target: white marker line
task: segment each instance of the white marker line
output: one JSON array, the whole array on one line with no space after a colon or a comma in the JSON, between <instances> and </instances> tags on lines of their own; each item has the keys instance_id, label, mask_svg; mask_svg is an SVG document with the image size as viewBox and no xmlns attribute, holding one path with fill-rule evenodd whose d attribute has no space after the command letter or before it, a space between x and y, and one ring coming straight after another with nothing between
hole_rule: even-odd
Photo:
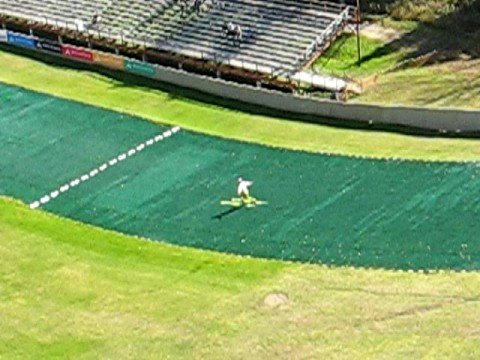
<instances>
[{"instance_id":1,"label":"white marker line","mask_svg":"<svg viewBox=\"0 0 480 360\"><path fill-rule=\"evenodd\" d=\"M127 156L132 156L142 151L155 143L163 140L179 132L182 128L178 127L174 127L161 134L149 139L146 141L131 149L127 153L123 153L85 174L78 178L76 178L65 184L57 190L53 190L48 194L33 202L29 205L31 209L37 209L63 194L82 183L90 180L100 173L105 171L110 167L114 166L127 159Z\"/></svg>"}]
</instances>

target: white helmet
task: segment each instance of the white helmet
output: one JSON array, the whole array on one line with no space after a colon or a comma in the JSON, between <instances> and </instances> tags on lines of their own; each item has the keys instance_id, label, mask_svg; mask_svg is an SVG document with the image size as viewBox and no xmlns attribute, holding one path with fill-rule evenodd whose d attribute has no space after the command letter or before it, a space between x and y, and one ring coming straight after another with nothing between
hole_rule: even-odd
<instances>
[{"instance_id":1,"label":"white helmet","mask_svg":"<svg viewBox=\"0 0 480 360\"><path fill-rule=\"evenodd\" d=\"M239 183L243 181L242 177L238 177L238 180L237 180Z\"/></svg>"}]
</instances>

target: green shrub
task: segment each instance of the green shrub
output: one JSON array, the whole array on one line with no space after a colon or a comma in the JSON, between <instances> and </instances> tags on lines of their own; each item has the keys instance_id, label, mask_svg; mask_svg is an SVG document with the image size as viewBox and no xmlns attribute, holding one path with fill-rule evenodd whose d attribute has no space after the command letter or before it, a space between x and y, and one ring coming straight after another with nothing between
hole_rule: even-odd
<instances>
[{"instance_id":1,"label":"green shrub","mask_svg":"<svg viewBox=\"0 0 480 360\"><path fill-rule=\"evenodd\" d=\"M427 23L431 23L440 18L456 12L454 11L464 11L464 9L477 8L478 0L391 0L373 0L362 2L362 9L368 13L373 14L383 14L388 15L397 20L414 20ZM468 14L469 10L464 12Z\"/></svg>"}]
</instances>

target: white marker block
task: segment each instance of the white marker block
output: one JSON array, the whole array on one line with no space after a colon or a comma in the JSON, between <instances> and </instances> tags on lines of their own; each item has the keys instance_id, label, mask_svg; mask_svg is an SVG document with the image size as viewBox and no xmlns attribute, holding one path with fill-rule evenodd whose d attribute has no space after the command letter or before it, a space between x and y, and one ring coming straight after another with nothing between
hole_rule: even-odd
<instances>
[{"instance_id":1,"label":"white marker block","mask_svg":"<svg viewBox=\"0 0 480 360\"><path fill-rule=\"evenodd\" d=\"M49 202L50 200L50 196L47 195L45 196L40 199L40 203L43 204L45 204Z\"/></svg>"},{"instance_id":2,"label":"white marker block","mask_svg":"<svg viewBox=\"0 0 480 360\"><path fill-rule=\"evenodd\" d=\"M136 151L135 149L132 149L128 151L128 156L132 156L133 155L137 152Z\"/></svg>"},{"instance_id":3,"label":"white marker block","mask_svg":"<svg viewBox=\"0 0 480 360\"><path fill-rule=\"evenodd\" d=\"M59 191L53 191L52 193L51 191L50 197L53 199L57 198L59 195Z\"/></svg>"},{"instance_id":4,"label":"white marker block","mask_svg":"<svg viewBox=\"0 0 480 360\"><path fill-rule=\"evenodd\" d=\"M166 130L163 134L164 137L167 138L171 136L172 134L172 133L169 129L167 132Z\"/></svg>"},{"instance_id":5,"label":"white marker block","mask_svg":"<svg viewBox=\"0 0 480 360\"><path fill-rule=\"evenodd\" d=\"M60 192L63 193L67 191L68 191L70 186L69 185L65 185L60 188Z\"/></svg>"},{"instance_id":6,"label":"white marker block","mask_svg":"<svg viewBox=\"0 0 480 360\"><path fill-rule=\"evenodd\" d=\"M89 178L89 175L85 174L86 175L82 175L80 179L82 180L80 181L85 181L89 180L90 176Z\"/></svg>"},{"instance_id":7,"label":"white marker block","mask_svg":"<svg viewBox=\"0 0 480 360\"><path fill-rule=\"evenodd\" d=\"M73 180L70 184L71 187L75 187L75 186L79 185L80 181L79 179L74 179L76 180Z\"/></svg>"},{"instance_id":8,"label":"white marker block","mask_svg":"<svg viewBox=\"0 0 480 360\"><path fill-rule=\"evenodd\" d=\"M176 126L177 127L174 127L170 130L174 133L176 133L180 131L182 129L180 127Z\"/></svg>"},{"instance_id":9,"label":"white marker block","mask_svg":"<svg viewBox=\"0 0 480 360\"><path fill-rule=\"evenodd\" d=\"M155 140L151 139L147 141L146 144L148 146L149 146L153 145L154 141Z\"/></svg>"},{"instance_id":10,"label":"white marker block","mask_svg":"<svg viewBox=\"0 0 480 360\"><path fill-rule=\"evenodd\" d=\"M107 164L103 164L99 167L99 171L103 172L104 171L107 169L108 165Z\"/></svg>"},{"instance_id":11,"label":"white marker block","mask_svg":"<svg viewBox=\"0 0 480 360\"><path fill-rule=\"evenodd\" d=\"M162 135L158 135L154 138L155 142L157 142L163 140L163 136Z\"/></svg>"},{"instance_id":12,"label":"white marker block","mask_svg":"<svg viewBox=\"0 0 480 360\"><path fill-rule=\"evenodd\" d=\"M145 145L144 144L140 144L140 145L136 147L137 152L138 151L142 151L145 147Z\"/></svg>"},{"instance_id":13,"label":"white marker block","mask_svg":"<svg viewBox=\"0 0 480 360\"><path fill-rule=\"evenodd\" d=\"M119 161L117 159L113 159L109 161L109 165L113 166L114 165Z\"/></svg>"},{"instance_id":14,"label":"white marker block","mask_svg":"<svg viewBox=\"0 0 480 360\"><path fill-rule=\"evenodd\" d=\"M127 155L126 154L122 154L117 157L118 161L122 161L126 159Z\"/></svg>"},{"instance_id":15,"label":"white marker block","mask_svg":"<svg viewBox=\"0 0 480 360\"><path fill-rule=\"evenodd\" d=\"M37 209L40 205L39 201L36 201L30 204L30 209Z\"/></svg>"},{"instance_id":16,"label":"white marker block","mask_svg":"<svg viewBox=\"0 0 480 360\"><path fill-rule=\"evenodd\" d=\"M93 177L97 175L99 171L96 169L93 170L89 173L90 177Z\"/></svg>"}]
</instances>

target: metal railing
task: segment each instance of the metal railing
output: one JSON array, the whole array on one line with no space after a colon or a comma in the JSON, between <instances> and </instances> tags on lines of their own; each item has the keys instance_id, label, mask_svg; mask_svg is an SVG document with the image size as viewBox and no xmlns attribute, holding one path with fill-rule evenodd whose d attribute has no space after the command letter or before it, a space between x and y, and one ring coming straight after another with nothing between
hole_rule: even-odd
<instances>
[{"instance_id":1,"label":"metal railing","mask_svg":"<svg viewBox=\"0 0 480 360\"><path fill-rule=\"evenodd\" d=\"M328 41L330 41L346 24L350 18L350 6L346 6L343 10L335 20L327 26L327 28L323 30L321 34L317 36L307 48L306 48L301 57L299 57L299 62L304 61L312 56L318 49L322 49Z\"/></svg>"}]
</instances>

